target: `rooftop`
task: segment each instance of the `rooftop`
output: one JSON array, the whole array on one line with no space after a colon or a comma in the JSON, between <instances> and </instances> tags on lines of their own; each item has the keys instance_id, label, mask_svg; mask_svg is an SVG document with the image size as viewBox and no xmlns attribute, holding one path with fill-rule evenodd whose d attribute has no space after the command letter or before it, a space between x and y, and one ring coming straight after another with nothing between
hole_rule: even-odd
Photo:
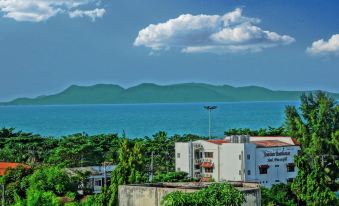
<instances>
[{"instance_id":1,"label":"rooftop","mask_svg":"<svg viewBox=\"0 0 339 206\"><path fill-rule=\"evenodd\" d=\"M25 168L27 168L27 169L31 167L27 165L22 163L6 162L0 162L0 176L6 175L5 174L6 170L9 168L15 168L21 165L22 166Z\"/></svg>"}]
</instances>

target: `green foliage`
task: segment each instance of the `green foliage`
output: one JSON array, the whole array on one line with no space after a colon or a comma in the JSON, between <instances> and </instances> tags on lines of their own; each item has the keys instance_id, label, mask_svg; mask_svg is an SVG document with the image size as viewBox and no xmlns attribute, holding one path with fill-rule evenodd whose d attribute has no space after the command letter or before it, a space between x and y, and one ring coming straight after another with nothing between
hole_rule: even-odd
<instances>
[{"instance_id":1,"label":"green foliage","mask_svg":"<svg viewBox=\"0 0 339 206\"><path fill-rule=\"evenodd\" d=\"M140 141L134 144L130 141L125 138L121 141L118 153L119 154L118 159L118 164L116 168L111 175L111 184L109 190L110 197L109 200L108 205L113 206L118 205L118 189L119 185L137 183L145 182L146 178L143 172L144 165L143 162L142 149Z\"/></svg>"},{"instance_id":2,"label":"green foliage","mask_svg":"<svg viewBox=\"0 0 339 206\"><path fill-rule=\"evenodd\" d=\"M28 189L29 185L27 177L32 173L32 169L25 169L24 167L20 166L19 167L11 169L7 169L5 175L1 178L1 182L5 185L5 196L6 204L10 205L14 203L16 198L19 199L16 197L25 197L26 193L27 188Z\"/></svg>"},{"instance_id":3,"label":"green foliage","mask_svg":"<svg viewBox=\"0 0 339 206\"><path fill-rule=\"evenodd\" d=\"M261 199L262 205L266 206L269 205L289 206L297 206L297 198L293 193L291 189L291 185L289 184L275 184L277 185L273 185L271 189L268 189L264 187L261 188Z\"/></svg>"},{"instance_id":4,"label":"green foliage","mask_svg":"<svg viewBox=\"0 0 339 206\"><path fill-rule=\"evenodd\" d=\"M27 195L27 206L57 206L61 205L59 198L52 192L50 191L42 191L31 188L31 189L28 190Z\"/></svg>"},{"instance_id":5,"label":"green foliage","mask_svg":"<svg viewBox=\"0 0 339 206\"><path fill-rule=\"evenodd\" d=\"M230 129L224 132L224 134L228 136L233 135L241 135L260 136L284 136L286 135L286 131L284 127L272 128L274 127L268 127L267 129L265 128L261 128L257 130L253 130L246 128L236 128Z\"/></svg>"},{"instance_id":6,"label":"green foliage","mask_svg":"<svg viewBox=\"0 0 339 206\"><path fill-rule=\"evenodd\" d=\"M338 136L339 126L339 105L332 99L322 92L318 92L314 97L312 94L301 96L300 115L295 107L286 107L286 128L288 128L289 134L297 138L301 145L301 150L295 158L296 165L299 168L297 177L292 184L292 190L297 196L300 202L303 202L308 205L339 205L338 199L335 196L334 192L339 190L339 186L337 181L339 178L339 163L338 159L339 153L338 146L339 134Z\"/></svg>"},{"instance_id":7,"label":"green foliage","mask_svg":"<svg viewBox=\"0 0 339 206\"><path fill-rule=\"evenodd\" d=\"M185 172L169 172L167 173L159 173L154 176L152 182L188 182L197 181L197 180L190 178L189 178L187 173Z\"/></svg>"},{"instance_id":8,"label":"green foliage","mask_svg":"<svg viewBox=\"0 0 339 206\"><path fill-rule=\"evenodd\" d=\"M243 193L238 190L231 185L226 183L214 183L208 187L199 191L191 193L187 193L180 191L173 192L165 195L161 203L164 206L239 206L246 201Z\"/></svg>"},{"instance_id":9,"label":"green foliage","mask_svg":"<svg viewBox=\"0 0 339 206\"><path fill-rule=\"evenodd\" d=\"M57 167L43 166L45 167L41 167L34 171L34 172L29 178L29 188L33 190L34 191L49 191L58 196L64 196L69 193L67 192L76 192L77 190L78 182L77 182L66 174L63 170Z\"/></svg>"}]
</instances>

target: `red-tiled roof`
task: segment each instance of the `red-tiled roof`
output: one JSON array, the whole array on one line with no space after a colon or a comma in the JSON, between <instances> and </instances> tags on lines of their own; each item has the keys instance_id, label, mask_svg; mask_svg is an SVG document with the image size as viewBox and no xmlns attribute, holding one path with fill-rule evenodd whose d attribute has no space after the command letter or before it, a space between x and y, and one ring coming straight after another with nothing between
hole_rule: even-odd
<instances>
[{"instance_id":1,"label":"red-tiled roof","mask_svg":"<svg viewBox=\"0 0 339 206\"><path fill-rule=\"evenodd\" d=\"M203 162L203 164L202 162L200 166L206 168L213 168L213 163L209 162Z\"/></svg>"},{"instance_id":2,"label":"red-tiled roof","mask_svg":"<svg viewBox=\"0 0 339 206\"><path fill-rule=\"evenodd\" d=\"M229 141L223 140L207 140L208 142L221 145L221 144L225 143L229 143Z\"/></svg>"},{"instance_id":3,"label":"red-tiled roof","mask_svg":"<svg viewBox=\"0 0 339 206\"><path fill-rule=\"evenodd\" d=\"M300 144L295 138L291 137L292 142L293 140L294 145L300 145Z\"/></svg>"},{"instance_id":4,"label":"red-tiled roof","mask_svg":"<svg viewBox=\"0 0 339 206\"><path fill-rule=\"evenodd\" d=\"M15 168L19 166L20 165L21 165L26 168L31 168L27 165L22 163L18 163L4 162L0 162L0 176L1 176L5 175L6 169L11 168Z\"/></svg>"},{"instance_id":5,"label":"red-tiled roof","mask_svg":"<svg viewBox=\"0 0 339 206\"><path fill-rule=\"evenodd\" d=\"M294 145L290 144L277 140L263 140L261 141L252 141L252 143L256 144L257 147L279 147L288 146L292 146Z\"/></svg>"}]
</instances>

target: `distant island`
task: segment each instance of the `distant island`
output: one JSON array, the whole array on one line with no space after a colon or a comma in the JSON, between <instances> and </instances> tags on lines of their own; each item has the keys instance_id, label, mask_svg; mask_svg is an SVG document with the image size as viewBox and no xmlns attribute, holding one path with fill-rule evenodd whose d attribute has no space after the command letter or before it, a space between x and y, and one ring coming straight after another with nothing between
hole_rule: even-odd
<instances>
[{"instance_id":1,"label":"distant island","mask_svg":"<svg viewBox=\"0 0 339 206\"><path fill-rule=\"evenodd\" d=\"M199 83L188 83L169 85L158 85L150 83L144 83L139 85L132 87L126 89L118 85L108 84L99 84L91 86L81 86L73 85L61 92L56 94L41 96L34 98L19 98L12 101L0 103L0 105L56 105L79 104L123 104L146 103L178 103L201 102L224 102L247 101L276 101L299 100L301 94L306 92L307 93L314 91L276 91L261 87L255 86L234 87L227 85L221 85L221 86ZM327 92L329 96L339 100L339 94Z\"/></svg>"}]
</instances>

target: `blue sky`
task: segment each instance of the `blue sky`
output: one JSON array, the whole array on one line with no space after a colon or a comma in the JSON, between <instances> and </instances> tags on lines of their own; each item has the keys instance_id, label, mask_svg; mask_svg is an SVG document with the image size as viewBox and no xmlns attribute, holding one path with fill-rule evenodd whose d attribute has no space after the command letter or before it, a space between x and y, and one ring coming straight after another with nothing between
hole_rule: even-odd
<instances>
[{"instance_id":1,"label":"blue sky","mask_svg":"<svg viewBox=\"0 0 339 206\"><path fill-rule=\"evenodd\" d=\"M117 84L127 87L146 82L165 84L188 82L203 82L215 84L227 84L235 86L256 85L278 90L300 90L321 89L339 93L339 34L339 1L281 1L174 0L71 0L39 0L21 0L27 4L20 4L20 0L0 0L0 59L0 97L2 101L24 96L33 97L38 95L55 93L73 84L88 85L99 83L108 83ZM238 14L236 18L230 17Z\"/></svg>"}]
</instances>

